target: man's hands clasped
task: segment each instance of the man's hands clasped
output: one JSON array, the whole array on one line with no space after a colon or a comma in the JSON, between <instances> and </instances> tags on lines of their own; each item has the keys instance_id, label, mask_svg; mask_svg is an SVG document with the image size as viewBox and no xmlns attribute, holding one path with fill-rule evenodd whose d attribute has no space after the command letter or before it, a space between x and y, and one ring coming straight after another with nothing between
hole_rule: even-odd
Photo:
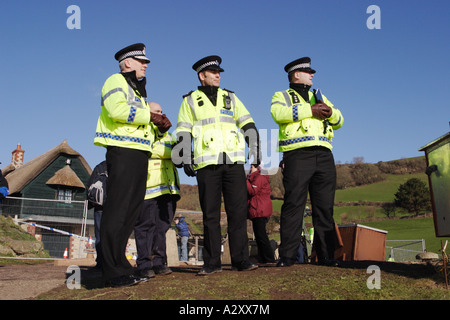
<instances>
[{"instance_id":1,"label":"man's hands clasped","mask_svg":"<svg viewBox=\"0 0 450 320\"><path fill-rule=\"evenodd\" d=\"M167 118L165 114L160 114L152 112L151 113L151 122L155 124L158 128L161 133L164 133L168 131L172 125L169 119Z\"/></svg>"},{"instance_id":2,"label":"man's hands clasped","mask_svg":"<svg viewBox=\"0 0 450 320\"><path fill-rule=\"evenodd\" d=\"M323 120L328 118L331 117L332 113L332 109L324 103L322 101L311 106L311 109L313 117L319 119L319 120Z\"/></svg>"}]
</instances>

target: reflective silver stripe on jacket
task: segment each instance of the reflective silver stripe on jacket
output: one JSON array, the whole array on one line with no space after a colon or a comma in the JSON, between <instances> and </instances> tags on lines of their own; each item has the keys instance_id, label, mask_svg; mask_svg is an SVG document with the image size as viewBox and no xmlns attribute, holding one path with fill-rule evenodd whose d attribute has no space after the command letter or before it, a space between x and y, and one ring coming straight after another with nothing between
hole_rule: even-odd
<instances>
[{"instance_id":1,"label":"reflective silver stripe on jacket","mask_svg":"<svg viewBox=\"0 0 450 320\"><path fill-rule=\"evenodd\" d=\"M291 107L292 105L292 103L290 95L287 93L289 92L283 91L283 94L288 107Z\"/></svg>"},{"instance_id":2,"label":"reflective silver stripe on jacket","mask_svg":"<svg viewBox=\"0 0 450 320\"><path fill-rule=\"evenodd\" d=\"M167 190L176 191L174 192L178 192L180 191L178 187L176 186L169 185L165 185L163 186L159 186L146 189L146 195L148 195L159 192Z\"/></svg>"},{"instance_id":3,"label":"reflective silver stripe on jacket","mask_svg":"<svg viewBox=\"0 0 450 320\"><path fill-rule=\"evenodd\" d=\"M190 123L186 122L178 122L177 124L177 128L182 127L184 127L190 129L194 126Z\"/></svg>"},{"instance_id":4,"label":"reflective silver stripe on jacket","mask_svg":"<svg viewBox=\"0 0 450 320\"><path fill-rule=\"evenodd\" d=\"M123 89L121 88L116 88L114 89L113 89L108 92L103 96L102 96L101 100L101 104L102 106L104 105L104 101L111 95L117 92L122 92L124 95L125 99L127 99L127 95Z\"/></svg>"},{"instance_id":5,"label":"reflective silver stripe on jacket","mask_svg":"<svg viewBox=\"0 0 450 320\"><path fill-rule=\"evenodd\" d=\"M245 115L239 118L237 121L238 126L245 121L250 118L252 117L250 116L252 115L249 114Z\"/></svg>"},{"instance_id":6,"label":"reflective silver stripe on jacket","mask_svg":"<svg viewBox=\"0 0 450 320\"><path fill-rule=\"evenodd\" d=\"M117 92L122 92L124 95L125 99L127 99L127 103L130 107L130 111L127 119L127 123L132 123L134 120L136 115L137 109L137 108L144 109L145 107L142 102L143 97L140 98L135 95L134 90L130 87L132 86L128 85L128 96L122 88L116 88L111 90L104 95L101 100L101 105L104 106L104 103L107 98L113 94Z\"/></svg>"}]
</instances>

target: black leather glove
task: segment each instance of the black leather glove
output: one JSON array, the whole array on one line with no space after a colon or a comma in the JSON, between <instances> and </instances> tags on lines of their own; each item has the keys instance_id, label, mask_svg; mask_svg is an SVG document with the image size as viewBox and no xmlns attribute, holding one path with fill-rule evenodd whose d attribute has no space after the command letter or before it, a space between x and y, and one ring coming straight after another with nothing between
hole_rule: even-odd
<instances>
[{"instance_id":1,"label":"black leather glove","mask_svg":"<svg viewBox=\"0 0 450 320\"><path fill-rule=\"evenodd\" d=\"M161 133L164 133L168 131L172 125L170 121L165 114L160 114L151 112L151 122L153 122L158 128Z\"/></svg>"},{"instance_id":2,"label":"black leather glove","mask_svg":"<svg viewBox=\"0 0 450 320\"><path fill-rule=\"evenodd\" d=\"M257 167L260 165L262 156L258 146L256 144L249 147L248 159L251 160L252 158L251 164L256 166Z\"/></svg>"},{"instance_id":3,"label":"black leather glove","mask_svg":"<svg viewBox=\"0 0 450 320\"><path fill-rule=\"evenodd\" d=\"M326 119L330 118L332 114L332 110L328 105L324 104L321 109L322 109L322 114L325 118Z\"/></svg>"},{"instance_id":4,"label":"black leather glove","mask_svg":"<svg viewBox=\"0 0 450 320\"><path fill-rule=\"evenodd\" d=\"M187 176L192 177L196 176L196 173L194 169L192 164L184 164L183 167L184 171Z\"/></svg>"},{"instance_id":5,"label":"black leather glove","mask_svg":"<svg viewBox=\"0 0 450 320\"><path fill-rule=\"evenodd\" d=\"M329 117L329 115L330 117L332 112L330 107L329 107L325 104L322 101L311 106L311 109L313 117L319 119L319 120L323 120Z\"/></svg>"}]
</instances>

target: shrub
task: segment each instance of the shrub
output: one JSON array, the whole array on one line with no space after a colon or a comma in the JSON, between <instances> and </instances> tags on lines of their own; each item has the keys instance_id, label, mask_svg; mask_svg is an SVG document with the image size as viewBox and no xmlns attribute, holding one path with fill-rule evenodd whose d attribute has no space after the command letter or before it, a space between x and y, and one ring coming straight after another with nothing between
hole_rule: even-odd
<instances>
[{"instance_id":1,"label":"shrub","mask_svg":"<svg viewBox=\"0 0 450 320\"><path fill-rule=\"evenodd\" d=\"M399 186L398 190L395 194L395 206L403 208L418 215L422 211L431 209L431 199L429 191L427 187L424 182L416 178L412 178L407 181L403 184Z\"/></svg>"},{"instance_id":2,"label":"shrub","mask_svg":"<svg viewBox=\"0 0 450 320\"><path fill-rule=\"evenodd\" d=\"M383 212L386 216L388 218L394 217L396 212L396 207L394 202L386 202L382 204L382 210Z\"/></svg>"}]
</instances>

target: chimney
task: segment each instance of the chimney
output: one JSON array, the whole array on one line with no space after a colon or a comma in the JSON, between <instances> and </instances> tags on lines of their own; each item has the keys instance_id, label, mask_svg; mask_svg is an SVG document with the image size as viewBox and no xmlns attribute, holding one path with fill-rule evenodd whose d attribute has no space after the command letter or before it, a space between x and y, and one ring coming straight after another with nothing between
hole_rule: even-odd
<instances>
[{"instance_id":1,"label":"chimney","mask_svg":"<svg viewBox=\"0 0 450 320\"><path fill-rule=\"evenodd\" d=\"M17 147L12 153L12 164L16 169L22 166L23 164L24 157L24 153L25 151L21 149L21 146L19 142L17 146Z\"/></svg>"}]
</instances>

